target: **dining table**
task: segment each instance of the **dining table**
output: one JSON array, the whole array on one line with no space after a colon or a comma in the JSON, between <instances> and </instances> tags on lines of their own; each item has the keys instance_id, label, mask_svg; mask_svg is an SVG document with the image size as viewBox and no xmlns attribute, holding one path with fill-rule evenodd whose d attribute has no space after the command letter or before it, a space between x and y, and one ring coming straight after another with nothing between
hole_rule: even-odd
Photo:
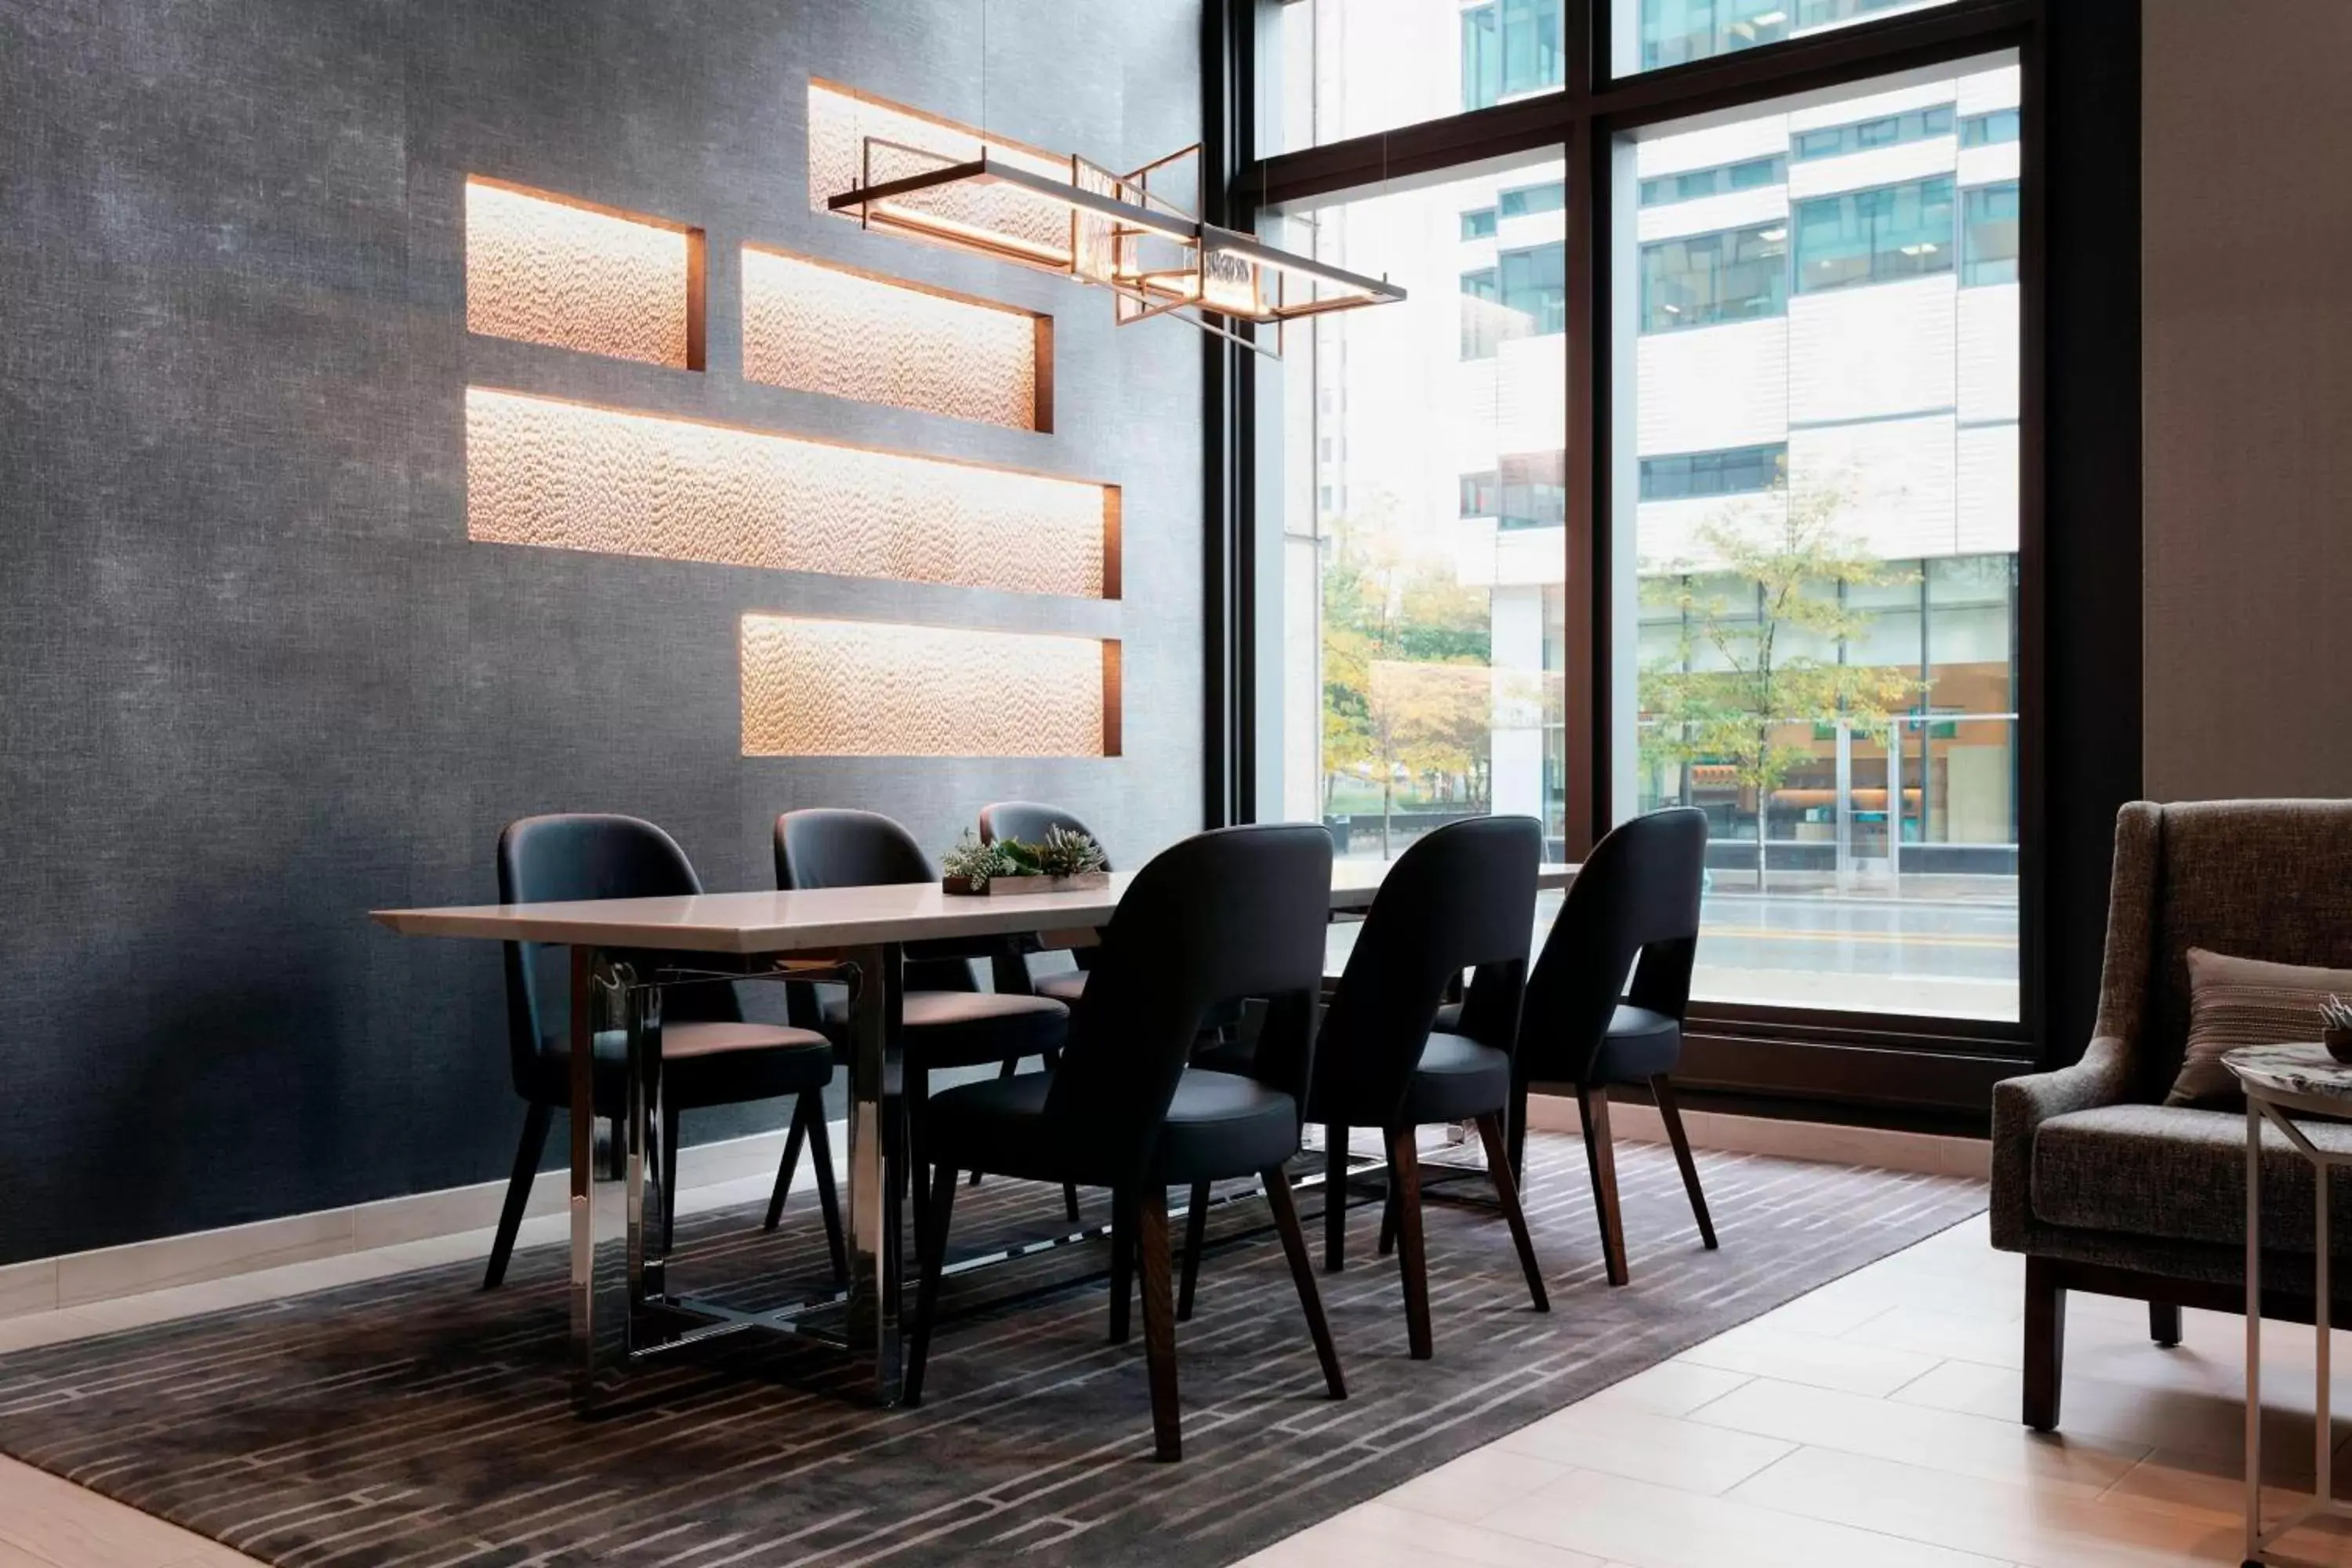
<instances>
[{"instance_id":1,"label":"dining table","mask_svg":"<svg viewBox=\"0 0 2352 1568\"><path fill-rule=\"evenodd\" d=\"M576 1401L593 1411L611 1387L612 1373L643 1358L716 1336L754 1329L822 1341L854 1358L852 1379L885 1406L899 1402L903 1373L901 1206L908 1173L897 1082L904 952L910 943L1045 936L1043 945L1078 945L1109 923L1134 873L1116 872L1099 885L1066 891L951 894L936 883L372 910L371 919L404 936L558 945L569 950L570 1336ZM647 1131L658 1127L662 1092L661 996L677 985L749 982L834 982L848 987L845 1214L847 1279L842 1290L789 1306L752 1310L674 1289L665 1248L659 1159L648 1157ZM600 1256L594 1200L594 1038L601 1028L626 1031L624 1245L618 1259ZM1329 908L1335 920L1360 916L1373 902L1389 861L1347 858L1333 861ZM1543 865L1538 887L1558 891L1574 880L1575 866Z\"/></svg>"}]
</instances>

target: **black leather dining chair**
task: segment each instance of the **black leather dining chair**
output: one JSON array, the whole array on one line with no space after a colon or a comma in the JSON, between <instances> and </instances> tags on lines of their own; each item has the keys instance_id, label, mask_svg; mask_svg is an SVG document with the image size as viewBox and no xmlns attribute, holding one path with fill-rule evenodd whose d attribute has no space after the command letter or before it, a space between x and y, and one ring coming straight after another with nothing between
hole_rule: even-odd
<instances>
[{"instance_id":1,"label":"black leather dining chair","mask_svg":"<svg viewBox=\"0 0 2352 1568\"><path fill-rule=\"evenodd\" d=\"M977 990L970 966L974 957L992 955L994 944L950 942L909 944L906 952L900 1041L907 1069L901 1081L911 1168L919 1170L931 1071L1013 1062L1034 1055L1049 1067L1056 1061L1069 1026L1067 1007L1051 997ZM784 813L774 823L776 886L784 890L940 882L940 874L907 828L885 815L856 809L815 808ZM845 1047L849 1004L844 994L812 999L809 987L793 986L795 1022L814 1026ZM1075 1191L1066 1193L1066 1207L1076 1220Z\"/></svg>"},{"instance_id":2,"label":"black leather dining chair","mask_svg":"<svg viewBox=\"0 0 2352 1568\"><path fill-rule=\"evenodd\" d=\"M1504 1123L1513 1091L1512 1055L1528 968L1543 832L1533 817L1507 816L1472 819L1439 828L1412 843L1387 871L1333 993L1317 1039L1305 1117L1326 1127L1326 1267L1342 1267L1349 1127L1380 1128L1389 1155L1385 1229L1398 1239L1411 1356L1427 1360L1433 1352L1416 1146L1417 1128L1438 1123L1472 1123L1478 1131L1536 1311L1549 1311L1548 1296L1518 1196ZM1196 1224L1188 1233L1182 1300L1189 1306L1201 1236ZM1436 1026L1448 990L1466 970L1472 973L1463 1001Z\"/></svg>"},{"instance_id":3,"label":"black leather dining chair","mask_svg":"<svg viewBox=\"0 0 2352 1568\"><path fill-rule=\"evenodd\" d=\"M1098 838L1079 818L1059 807L1033 802L1000 802L984 805L978 818L979 836L983 844L1009 838L1030 844L1041 843L1056 827ZM1022 951L1007 950L996 970L1000 988L1023 989L1073 1004L1084 988L1092 962L1091 950L1078 947L1071 952L1076 968L1032 976Z\"/></svg>"},{"instance_id":4,"label":"black leather dining chair","mask_svg":"<svg viewBox=\"0 0 2352 1568\"><path fill-rule=\"evenodd\" d=\"M847 1277L823 1093L834 1071L833 1047L824 1036L805 1028L744 1022L732 984L704 983L674 987L663 1001L663 1122L657 1130L665 1247L673 1223L679 1121L683 1110L793 1096L796 1104L765 1221L771 1230L778 1225L803 1142L809 1150L836 1279ZM504 903L694 895L704 890L689 861L671 836L651 823L623 815L566 814L526 817L509 824L500 836L497 856L499 899ZM486 1289L501 1283L555 1110L570 1106L570 1033L542 1005L538 972L541 943L503 944L509 1046L515 1088L529 1110L486 1274ZM625 1105L626 1037L614 1029L594 1036L594 1113L618 1121ZM647 968L677 963L677 955L658 955Z\"/></svg>"},{"instance_id":5,"label":"black leather dining chair","mask_svg":"<svg viewBox=\"0 0 2352 1568\"><path fill-rule=\"evenodd\" d=\"M929 1218L904 1389L909 1405L920 1400L959 1172L972 1171L1111 1187L1139 1268L1157 1456L1172 1461L1181 1452L1167 1204L1168 1187L1255 1174L1264 1183L1331 1398L1345 1398L1345 1385L1283 1166L1298 1150L1315 1004L1321 975L1331 853L1328 833L1311 824L1227 827L1191 837L1155 857L1133 879L1105 932L1058 1070L956 1086L930 1105ZM1267 1000L1255 1078L1187 1067L1204 1018L1218 1005L1244 996ZM1116 1260L1112 1288L1115 1321L1130 1286Z\"/></svg>"},{"instance_id":6,"label":"black leather dining chair","mask_svg":"<svg viewBox=\"0 0 2352 1568\"><path fill-rule=\"evenodd\" d=\"M1527 1087L1531 1082L1567 1083L1578 1099L1609 1281L1621 1286L1629 1279L1609 1122L1607 1089L1612 1084L1647 1084L1670 1139L1705 1248L1718 1245L1668 1077L1678 1064L1699 930L1707 834L1706 816L1696 808L1675 806L1631 819L1606 835L1583 862L1530 975L1522 1011L1513 1105L1513 1165L1520 1165Z\"/></svg>"}]
</instances>

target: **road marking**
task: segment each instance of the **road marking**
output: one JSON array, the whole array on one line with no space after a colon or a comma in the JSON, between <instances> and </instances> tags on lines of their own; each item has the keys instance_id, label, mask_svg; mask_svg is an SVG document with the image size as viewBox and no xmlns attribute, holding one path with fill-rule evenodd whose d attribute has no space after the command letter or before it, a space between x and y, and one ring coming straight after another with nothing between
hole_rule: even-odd
<instances>
[{"instance_id":1,"label":"road marking","mask_svg":"<svg viewBox=\"0 0 2352 1568\"><path fill-rule=\"evenodd\" d=\"M1790 931L1764 928L1702 925L1702 937L1792 942L1833 942L1906 945L1960 946L2014 948L2018 940L2012 936L1952 934L1927 935L1874 932L1845 932L1832 931Z\"/></svg>"}]
</instances>

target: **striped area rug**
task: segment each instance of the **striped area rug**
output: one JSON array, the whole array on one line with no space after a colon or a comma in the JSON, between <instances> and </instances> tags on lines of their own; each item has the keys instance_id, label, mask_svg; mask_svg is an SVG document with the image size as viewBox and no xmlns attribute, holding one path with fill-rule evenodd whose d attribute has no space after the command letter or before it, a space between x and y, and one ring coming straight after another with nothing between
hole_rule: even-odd
<instances>
[{"instance_id":1,"label":"striped area rug","mask_svg":"<svg viewBox=\"0 0 2352 1568\"><path fill-rule=\"evenodd\" d=\"M1538 1133L1529 1143L1529 1216L1553 1298L1549 1315L1530 1311L1507 1230L1488 1210L1433 1200L1426 1208L1436 1359L1410 1362L1394 1260L1376 1258L1377 1203L1352 1210L1348 1270L1320 1277L1351 1394L1328 1402L1262 1201L1216 1210L1193 1319L1179 1329L1185 1459L1153 1463L1140 1342L1106 1343L1105 1244L1071 1246L952 1281L921 1409L880 1412L849 1398L841 1374L804 1348L722 1341L632 1373L622 1406L593 1421L570 1408L562 1247L520 1254L504 1289L482 1293L477 1266L442 1268L0 1359L0 1450L288 1568L615 1562L639 1568L783 1568L792 1564L1222 1564L1236 1559L1982 1209L1979 1183L1701 1152L1722 1250L1701 1251L1671 1155L1660 1146L1622 1144L1619 1161L1633 1283L1606 1287L1579 1142ZM799 1199L782 1233L762 1235L756 1209L682 1221L673 1282L746 1304L792 1296L823 1271L822 1234ZM996 1180L959 1195L954 1251L1059 1229L1059 1191ZM1302 1201L1319 1258L1318 1197Z\"/></svg>"}]
</instances>

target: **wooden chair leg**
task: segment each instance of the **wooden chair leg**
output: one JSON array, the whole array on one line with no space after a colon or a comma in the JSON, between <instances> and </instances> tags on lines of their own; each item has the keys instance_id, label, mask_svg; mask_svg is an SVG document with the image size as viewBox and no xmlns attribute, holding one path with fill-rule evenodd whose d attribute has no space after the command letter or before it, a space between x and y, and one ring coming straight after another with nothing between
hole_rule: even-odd
<instances>
[{"instance_id":1,"label":"wooden chair leg","mask_svg":"<svg viewBox=\"0 0 2352 1568\"><path fill-rule=\"evenodd\" d=\"M808 1096L796 1097L782 1154L763 1223L763 1230L773 1231L779 1226L787 1200L807 1130Z\"/></svg>"},{"instance_id":2,"label":"wooden chair leg","mask_svg":"<svg viewBox=\"0 0 2352 1568\"><path fill-rule=\"evenodd\" d=\"M1397 1217L1400 1265L1405 1301L1410 1356L1412 1360L1431 1360L1433 1354L1419 1190L1415 1128L1406 1127L1394 1130L1389 1134L1390 1170Z\"/></svg>"},{"instance_id":3,"label":"wooden chair leg","mask_svg":"<svg viewBox=\"0 0 2352 1568\"><path fill-rule=\"evenodd\" d=\"M835 1187L835 1179L829 1141L829 1130L821 1091L810 1090L802 1097L802 1112L807 1117L809 1148L835 1283L845 1283L848 1277L845 1235Z\"/></svg>"},{"instance_id":4,"label":"wooden chair leg","mask_svg":"<svg viewBox=\"0 0 2352 1568\"><path fill-rule=\"evenodd\" d=\"M919 1405L957 1183L957 1173L952 1167L941 1167L935 1174L926 1208L929 1214L924 1228L925 1240L919 1260L920 1272L914 1321L909 1332L902 1389L903 1401L908 1407Z\"/></svg>"},{"instance_id":5,"label":"wooden chair leg","mask_svg":"<svg viewBox=\"0 0 2352 1568\"><path fill-rule=\"evenodd\" d=\"M1174 1313L1172 1308L1169 1226L1165 1185L1156 1180L1147 1183L1135 1209L1136 1250L1139 1256L1147 1364L1151 1400L1156 1458L1165 1462L1181 1458L1181 1429L1177 1377Z\"/></svg>"},{"instance_id":6,"label":"wooden chair leg","mask_svg":"<svg viewBox=\"0 0 2352 1568\"><path fill-rule=\"evenodd\" d=\"M1130 1336L1130 1313L1135 1260L1135 1221L1133 1194L1123 1188L1113 1191L1112 1245L1108 1337L1112 1344L1125 1343Z\"/></svg>"},{"instance_id":7,"label":"wooden chair leg","mask_svg":"<svg viewBox=\"0 0 2352 1568\"><path fill-rule=\"evenodd\" d=\"M1588 1163L1601 1236L1607 1279L1612 1287L1624 1286L1629 1280L1605 1085L1579 1085L1577 1090Z\"/></svg>"},{"instance_id":8,"label":"wooden chair leg","mask_svg":"<svg viewBox=\"0 0 2352 1568\"><path fill-rule=\"evenodd\" d=\"M2150 1302L2148 1306L2151 1340L2161 1348L2175 1348L2180 1343L2182 1336L2181 1308L2176 1303Z\"/></svg>"},{"instance_id":9,"label":"wooden chair leg","mask_svg":"<svg viewBox=\"0 0 2352 1568\"><path fill-rule=\"evenodd\" d=\"M2023 1423L2034 1431L2052 1432L2059 1425L2063 1373L2066 1291L2055 1261L2029 1255L2026 1261L2024 1315Z\"/></svg>"},{"instance_id":10,"label":"wooden chair leg","mask_svg":"<svg viewBox=\"0 0 2352 1568\"><path fill-rule=\"evenodd\" d=\"M1329 1392L1333 1399L1346 1399L1346 1388L1286 1173L1277 1167L1260 1173Z\"/></svg>"},{"instance_id":11,"label":"wooden chair leg","mask_svg":"<svg viewBox=\"0 0 2352 1568\"><path fill-rule=\"evenodd\" d=\"M1679 1110L1666 1074L1657 1074L1649 1080L1656 1108L1666 1129L1706 1250L1717 1248L1717 1242Z\"/></svg>"},{"instance_id":12,"label":"wooden chair leg","mask_svg":"<svg viewBox=\"0 0 2352 1568\"><path fill-rule=\"evenodd\" d=\"M1383 1258L1392 1255L1396 1246L1398 1228L1398 1207L1397 1184L1392 1170L1383 1195L1381 1226L1377 1247L1377 1255Z\"/></svg>"},{"instance_id":13,"label":"wooden chair leg","mask_svg":"<svg viewBox=\"0 0 2352 1568\"><path fill-rule=\"evenodd\" d=\"M1348 1128L1342 1124L1326 1124L1324 1131L1326 1149L1324 1230L1325 1270L1338 1273L1344 1268L1349 1152Z\"/></svg>"},{"instance_id":14,"label":"wooden chair leg","mask_svg":"<svg viewBox=\"0 0 2352 1568\"><path fill-rule=\"evenodd\" d=\"M543 1152L551 1120L551 1107L533 1101L527 1104L526 1119L484 1279L484 1289L497 1289L502 1282Z\"/></svg>"},{"instance_id":15,"label":"wooden chair leg","mask_svg":"<svg viewBox=\"0 0 2352 1568\"><path fill-rule=\"evenodd\" d=\"M664 1098L660 1132L661 1145L659 1151L660 1164L662 1248L665 1256L672 1250L676 1208L677 1175L680 1127L680 1112L673 1100Z\"/></svg>"},{"instance_id":16,"label":"wooden chair leg","mask_svg":"<svg viewBox=\"0 0 2352 1568\"><path fill-rule=\"evenodd\" d=\"M1475 1119L1493 1180L1517 1251L1536 1311L1549 1312L1549 1301L1540 1267L1537 1259L1515 1179L1507 1159L1507 1138L1499 1112Z\"/></svg>"},{"instance_id":17,"label":"wooden chair leg","mask_svg":"<svg viewBox=\"0 0 2352 1568\"><path fill-rule=\"evenodd\" d=\"M1189 1321L1192 1316L1202 1251L1204 1245L1206 1221L1212 1185L1204 1180L1193 1184L1189 1194L1183 1262L1176 1308L1177 1321Z\"/></svg>"}]
</instances>

